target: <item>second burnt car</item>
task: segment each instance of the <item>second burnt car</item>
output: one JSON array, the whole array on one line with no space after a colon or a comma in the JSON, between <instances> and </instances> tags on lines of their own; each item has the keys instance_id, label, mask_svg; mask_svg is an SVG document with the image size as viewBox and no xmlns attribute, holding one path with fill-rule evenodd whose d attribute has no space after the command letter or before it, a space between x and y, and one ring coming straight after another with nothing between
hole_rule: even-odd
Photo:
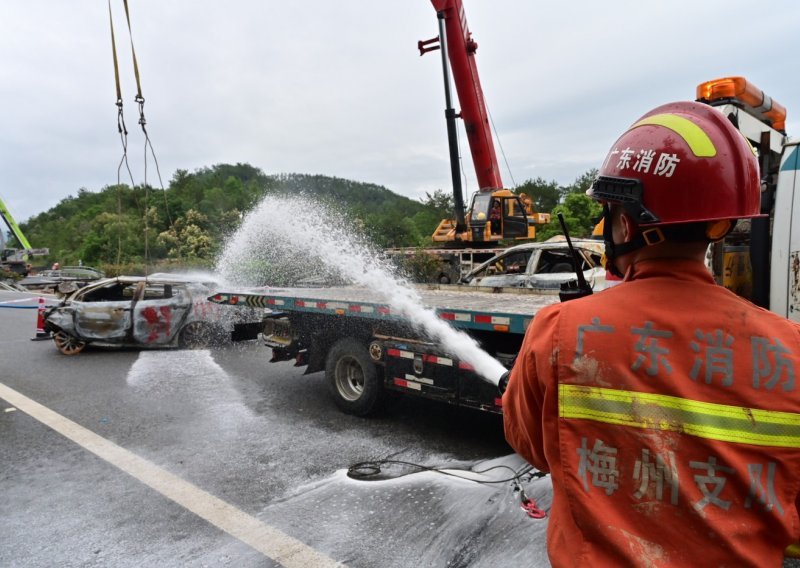
<instances>
[{"instance_id":1,"label":"second burnt car","mask_svg":"<svg viewBox=\"0 0 800 568\"><path fill-rule=\"evenodd\" d=\"M567 243L562 237L555 237L547 241L523 244L512 247L482 263L461 279L459 283L474 286L500 288L504 287L537 289L544 291L558 291L562 283L576 279L576 274L572 256ZM572 239L580 268L586 280L596 292L608 286L605 279L605 270L602 266L603 241L589 239Z\"/></svg>"},{"instance_id":2,"label":"second burnt car","mask_svg":"<svg viewBox=\"0 0 800 568\"><path fill-rule=\"evenodd\" d=\"M67 266L56 269L43 270L35 274L30 274L18 282L28 290L37 290L48 293L53 293L64 296L92 282L97 281L106 277L105 273L97 269L86 266Z\"/></svg>"},{"instance_id":3,"label":"second burnt car","mask_svg":"<svg viewBox=\"0 0 800 568\"><path fill-rule=\"evenodd\" d=\"M120 277L104 279L88 285L67 296L59 305L48 309L44 315L44 329L51 333L57 347L65 356L79 353L89 344L108 346L151 348L177 347L197 348L220 344L233 340L254 339L260 330L263 310L244 306L232 310L218 306L207 299L217 289L217 283L210 279L170 274L159 274L146 277Z\"/></svg>"}]
</instances>

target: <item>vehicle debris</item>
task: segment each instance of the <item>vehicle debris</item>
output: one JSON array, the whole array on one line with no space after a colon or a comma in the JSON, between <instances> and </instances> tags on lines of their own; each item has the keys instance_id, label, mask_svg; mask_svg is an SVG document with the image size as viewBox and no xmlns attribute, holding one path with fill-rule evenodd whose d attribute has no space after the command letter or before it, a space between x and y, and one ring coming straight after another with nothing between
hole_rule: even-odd
<instances>
[{"instance_id":1,"label":"vehicle debris","mask_svg":"<svg viewBox=\"0 0 800 568\"><path fill-rule=\"evenodd\" d=\"M460 283L472 286L526 288L549 290L558 290L562 283L575 279L576 274L571 253L565 240L552 240L547 242L529 243L514 246L482 263L461 279ZM581 263L580 269L589 285L595 290L603 290L606 286L605 271L600 262L603 252L603 242L587 239L573 239L574 247Z\"/></svg>"},{"instance_id":2,"label":"vehicle debris","mask_svg":"<svg viewBox=\"0 0 800 568\"><path fill-rule=\"evenodd\" d=\"M88 344L145 348L162 347L202 348L245 339L255 339L260 329L263 310L244 306L234 308L231 313L206 299L217 287L217 282L192 278L182 275L161 274L148 277L134 277L124 276L100 280L75 291L58 305L47 310L44 317L44 330L52 334L56 347L65 355L74 355L81 352Z\"/></svg>"}]
</instances>

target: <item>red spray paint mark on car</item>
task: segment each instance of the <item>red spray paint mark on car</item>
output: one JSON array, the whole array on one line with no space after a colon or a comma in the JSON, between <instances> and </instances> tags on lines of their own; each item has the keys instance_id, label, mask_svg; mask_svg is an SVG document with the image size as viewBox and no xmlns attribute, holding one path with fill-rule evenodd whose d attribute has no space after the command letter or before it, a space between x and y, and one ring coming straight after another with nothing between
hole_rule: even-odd
<instances>
[{"instance_id":1,"label":"red spray paint mark on car","mask_svg":"<svg viewBox=\"0 0 800 568\"><path fill-rule=\"evenodd\" d=\"M154 307L148 307L142 310L142 315L148 325L150 332L146 340L148 343L156 341L161 333L166 337L170 331L171 311L171 307L167 306L162 306L157 309Z\"/></svg>"}]
</instances>

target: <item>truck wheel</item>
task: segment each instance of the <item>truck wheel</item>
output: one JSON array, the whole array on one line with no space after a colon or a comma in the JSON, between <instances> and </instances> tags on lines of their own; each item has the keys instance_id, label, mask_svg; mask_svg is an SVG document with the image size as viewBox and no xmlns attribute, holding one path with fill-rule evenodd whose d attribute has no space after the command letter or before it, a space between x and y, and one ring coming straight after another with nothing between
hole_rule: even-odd
<instances>
[{"instance_id":1,"label":"truck wheel","mask_svg":"<svg viewBox=\"0 0 800 568\"><path fill-rule=\"evenodd\" d=\"M380 409L384 393L383 386L380 381L377 367L371 359L366 346L354 338L344 338L333 345L328 353L326 361L326 377L329 389L338 408L345 413L360 416L364 416L375 412Z\"/></svg>"},{"instance_id":2,"label":"truck wheel","mask_svg":"<svg viewBox=\"0 0 800 568\"><path fill-rule=\"evenodd\" d=\"M85 347L87 343L76 338L68 334L61 329L53 334L54 343L62 354L70 356L80 353Z\"/></svg>"},{"instance_id":3,"label":"truck wheel","mask_svg":"<svg viewBox=\"0 0 800 568\"><path fill-rule=\"evenodd\" d=\"M217 327L200 321L187 323L180 332L178 342L180 347L186 349L200 349L207 348L213 345L218 345L224 343L224 332Z\"/></svg>"}]
</instances>

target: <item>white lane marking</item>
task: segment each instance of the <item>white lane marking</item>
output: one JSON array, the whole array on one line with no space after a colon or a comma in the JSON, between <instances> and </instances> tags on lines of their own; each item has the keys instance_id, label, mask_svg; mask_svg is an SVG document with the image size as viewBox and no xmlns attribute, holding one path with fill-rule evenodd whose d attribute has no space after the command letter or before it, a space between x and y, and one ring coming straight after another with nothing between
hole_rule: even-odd
<instances>
[{"instance_id":1,"label":"white lane marking","mask_svg":"<svg viewBox=\"0 0 800 568\"><path fill-rule=\"evenodd\" d=\"M288 568L345 567L339 563L279 530L264 523L194 485L178 477L51 410L5 385L0 382L0 397L32 417L180 505L271 559Z\"/></svg>"}]
</instances>

